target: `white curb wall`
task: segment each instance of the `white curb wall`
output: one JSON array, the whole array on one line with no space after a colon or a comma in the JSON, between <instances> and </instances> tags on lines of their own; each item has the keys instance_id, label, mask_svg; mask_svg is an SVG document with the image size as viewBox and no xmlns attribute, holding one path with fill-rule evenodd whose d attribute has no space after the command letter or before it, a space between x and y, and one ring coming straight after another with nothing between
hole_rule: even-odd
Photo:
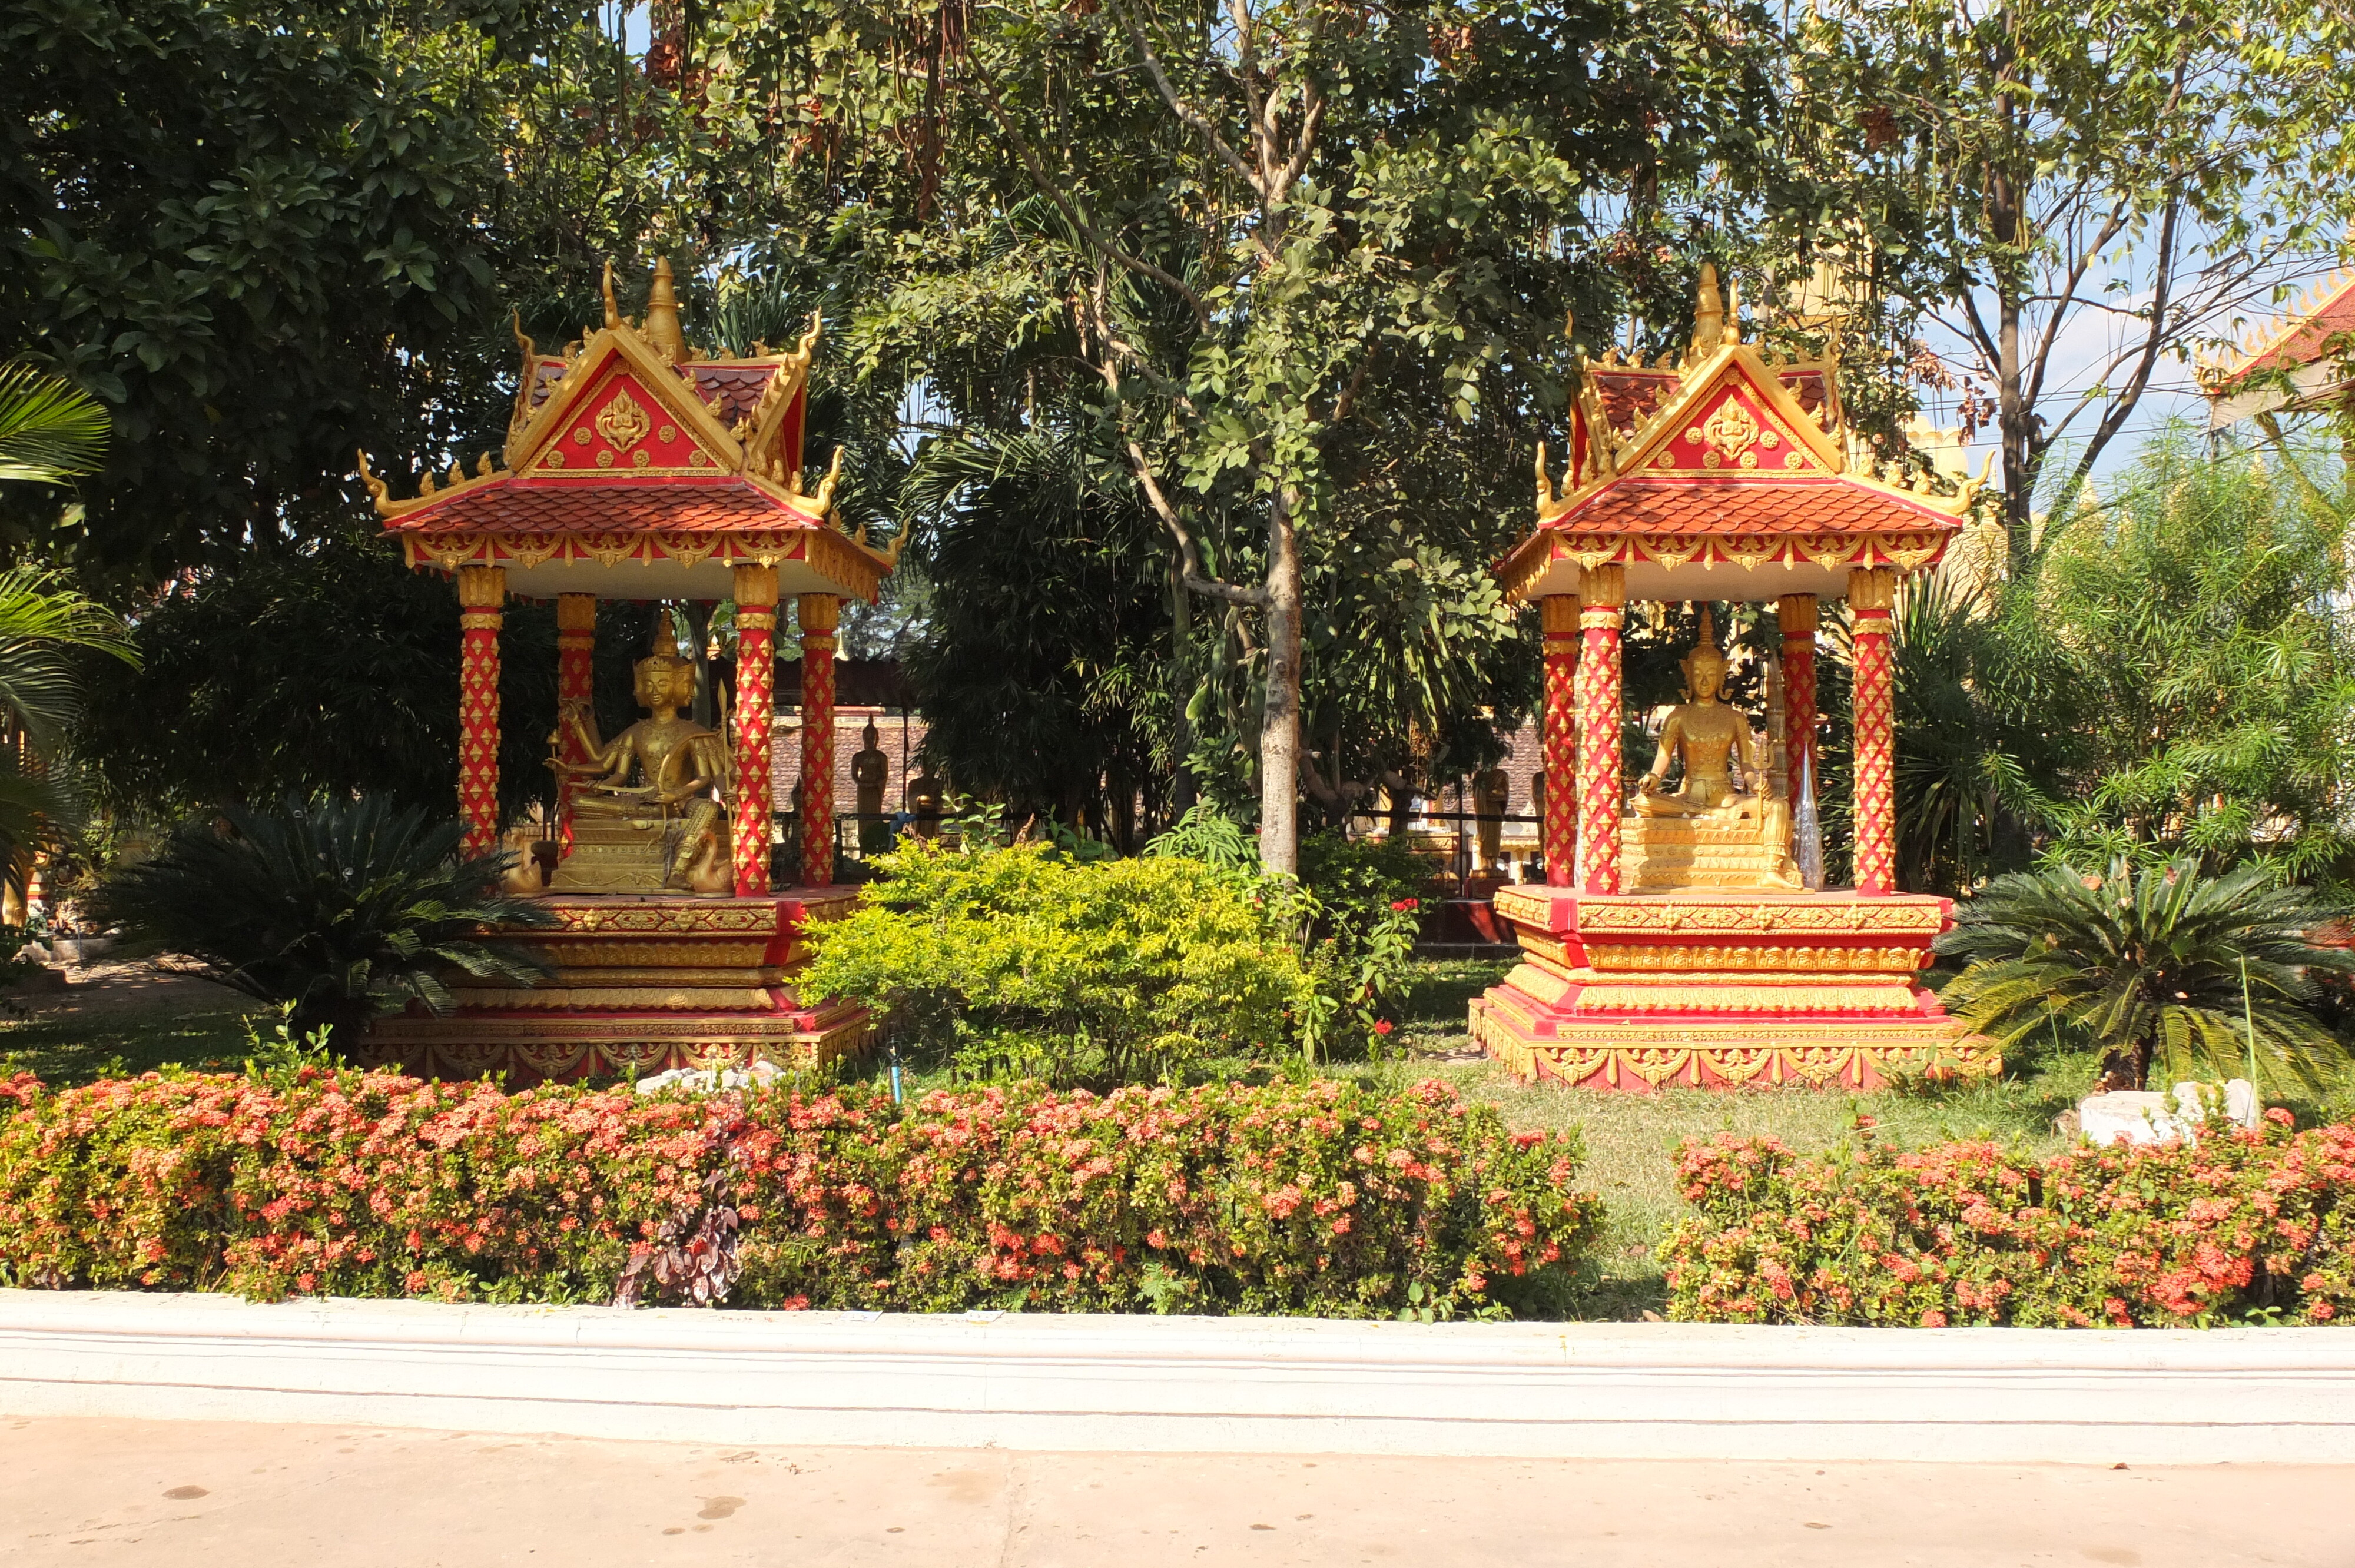
<instances>
[{"instance_id":1,"label":"white curb wall","mask_svg":"<svg viewBox=\"0 0 2355 1568\"><path fill-rule=\"evenodd\" d=\"M1298 1319L1000 1315L942 1316L489 1307L340 1300L259 1305L217 1296L0 1291L0 1414L383 1425L742 1445L989 1446L1056 1451L1314 1452L1449 1456L2172 1464L2355 1462L2355 1330L2286 1329L2198 1331L1894 1330L1643 1324L1407 1324Z\"/></svg>"}]
</instances>

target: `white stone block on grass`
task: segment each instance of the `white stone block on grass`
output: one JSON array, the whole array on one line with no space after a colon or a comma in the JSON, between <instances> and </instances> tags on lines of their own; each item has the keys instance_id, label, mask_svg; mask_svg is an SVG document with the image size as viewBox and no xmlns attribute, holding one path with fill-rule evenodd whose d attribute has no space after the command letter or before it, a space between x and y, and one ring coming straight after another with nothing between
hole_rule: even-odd
<instances>
[{"instance_id":1,"label":"white stone block on grass","mask_svg":"<svg viewBox=\"0 0 2355 1568\"><path fill-rule=\"evenodd\" d=\"M2125 1142L2148 1146L2193 1137L2208 1118L2210 1102L2217 1094L2218 1085L2186 1082L2175 1084L2171 1096L2154 1091L2115 1092L2090 1096L2079 1104L2080 1131L2086 1139L2099 1146ZM2233 1079L2222 1086L2222 1110L2226 1120L2243 1128L2255 1128L2263 1113L2253 1084L2247 1079Z\"/></svg>"}]
</instances>

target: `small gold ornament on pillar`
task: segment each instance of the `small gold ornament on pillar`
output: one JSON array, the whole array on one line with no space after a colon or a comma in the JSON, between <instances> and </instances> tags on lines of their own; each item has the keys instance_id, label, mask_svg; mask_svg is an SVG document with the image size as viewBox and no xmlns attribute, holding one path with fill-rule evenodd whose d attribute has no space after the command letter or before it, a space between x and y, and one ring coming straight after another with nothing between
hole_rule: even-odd
<instances>
[{"instance_id":1,"label":"small gold ornament on pillar","mask_svg":"<svg viewBox=\"0 0 2355 1568\"><path fill-rule=\"evenodd\" d=\"M1580 620L1582 641L1579 669L1580 724L1579 752L1580 886L1588 894L1609 895L1620 892L1622 780L1622 630L1625 592L1624 567L1613 562L1588 570Z\"/></svg>"},{"instance_id":2,"label":"small gold ornament on pillar","mask_svg":"<svg viewBox=\"0 0 2355 1568\"><path fill-rule=\"evenodd\" d=\"M773 770L774 632L780 588L774 567L741 562L732 568L738 646L736 679L734 816L730 835L734 893L740 897L766 895L770 891L773 803Z\"/></svg>"},{"instance_id":3,"label":"small gold ornament on pillar","mask_svg":"<svg viewBox=\"0 0 2355 1568\"><path fill-rule=\"evenodd\" d=\"M1579 799L1577 763L1580 716L1577 681L1582 603L1577 596L1555 595L1540 599L1544 686L1541 728L1542 767L1532 779L1532 806L1540 819L1541 853L1548 884L1567 887L1575 885ZM1563 786L1549 794L1545 786L1549 775Z\"/></svg>"},{"instance_id":4,"label":"small gold ornament on pillar","mask_svg":"<svg viewBox=\"0 0 2355 1568\"><path fill-rule=\"evenodd\" d=\"M1853 664L1854 804L1855 885L1859 894L1882 896L1895 892L1894 869L1893 733L1893 653L1891 632L1896 574L1893 568L1885 567L1851 570L1849 586Z\"/></svg>"},{"instance_id":5,"label":"small gold ornament on pillar","mask_svg":"<svg viewBox=\"0 0 2355 1568\"><path fill-rule=\"evenodd\" d=\"M461 607L462 641L458 793L460 816L467 827L462 847L469 853L486 853L497 846L499 816L500 681L505 571L495 566L462 566L456 570L456 588Z\"/></svg>"}]
</instances>

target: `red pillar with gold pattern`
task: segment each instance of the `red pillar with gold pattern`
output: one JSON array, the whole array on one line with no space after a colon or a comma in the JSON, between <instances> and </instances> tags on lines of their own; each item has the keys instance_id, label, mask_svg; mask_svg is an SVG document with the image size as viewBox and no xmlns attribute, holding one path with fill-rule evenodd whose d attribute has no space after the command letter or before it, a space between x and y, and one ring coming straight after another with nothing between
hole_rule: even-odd
<instances>
[{"instance_id":1,"label":"red pillar with gold pattern","mask_svg":"<svg viewBox=\"0 0 2355 1568\"><path fill-rule=\"evenodd\" d=\"M558 657L557 693L560 715L576 707L586 715L591 713L593 701L594 640L597 599L591 594L561 594L557 597ZM572 842L572 808L577 786L567 779L559 782L558 796L559 842L561 854L570 854ZM560 725L561 758L568 762L590 761L570 724Z\"/></svg>"},{"instance_id":2,"label":"red pillar with gold pattern","mask_svg":"<svg viewBox=\"0 0 2355 1568\"><path fill-rule=\"evenodd\" d=\"M466 828L461 847L468 853L486 853L497 847L499 834L500 646L506 573L497 567L464 566L456 573L462 627L458 793L460 816Z\"/></svg>"},{"instance_id":3,"label":"red pillar with gold pattern","mask_svg":"<svg viewBox=\"0 0 2355 1568\"><path fill-rule=\"evenodd\" d=\"M1851 570L1849 589L1853 653L1854 814L1855 888L1862 895L1887 895L1894 893L1893 706L1893 658L1891 637L1895 573L1890 567Z\"/></svg>"},{"instance_id":4,"label":"red pillar with gold pattern","mask_svg":"<svg viewBox=\"0 0 2355 1568\"><path fill-rule=\"evenodd\" d=\"M807 885L832 885L834 856L835 659L840 600L833 595L805 594L797 598L801 631L802 725L800 766L802 880Z\"/></svg>"},{"instance_id":5,"label":"red pillar with gold pattern","mask_svg":"<svg viewBox=\"0 0 2355 1568\"><path fill-rule=\"evenodd\" d=\"M1576 885L1575 851L1580 792L1575 789L1579 716L1576 676L1578 668L1580 599L1574 596L1552 595L1540 599L1543 636L1544 693L1541 726L1543 768L1549 784L1544 803L1541 838L1547 884L1557 886Z\"/></svg>"},{"instance_id":6,"label":"red pillar with gold pattern","mask_svg":"<svg viewBox=\"0 0 2355 1568\"><path fill-rule=\"evenodd\" d=\"M1815 754L1817 710L1815 639L1818 624L1818 604L1815 595L1784 595L1776 603L1782 641L1782 673L1788 799L1796 804L1799 798L1803 776L1811 779L1820 793L1821 767L1802 768Z\"/></svg>"},{"instance_id":7,"label":"red pillar with gold pattern","mask_svg":"<svg viewBox=\"0 0 2355 1568\"><path fill-rule=\"evenodd\" d=\"M1578 672L1580 726L1578 768L1581 889L1587 894L1607 895L1619 893L1622 798L1622 629L1625 597L1625 569L1615 563L1596 567L1586 573L1584 600L1580 618L1582 643Z\"/></svg>"},{"instance_id":8,"label":"red pillar with gold pattern","mask_svg":"<svg viewBox=\"0 0 2355 1568\"><path fill-rule=\"evenodd\" d=\"M779 590L775 567L747 563L732 568L737 634L735 739L736 768L734 810L730 839L736 896L763 896L770 892L773 802L772 750L773 727L774 634Z\"/></svg>"}]
</instances>

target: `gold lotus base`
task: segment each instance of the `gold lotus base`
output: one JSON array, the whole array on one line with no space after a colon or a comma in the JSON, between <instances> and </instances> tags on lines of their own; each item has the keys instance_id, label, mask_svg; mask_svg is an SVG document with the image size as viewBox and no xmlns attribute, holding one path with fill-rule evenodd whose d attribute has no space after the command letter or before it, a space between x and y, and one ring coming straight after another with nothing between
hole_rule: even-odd
<instances>
[{"instance_id":1,"label":"gold lotus base","mask_svg":"<svg viewBox=\"0 0 2355 1568\"><path fill-rule=\"evenodd\" d=\"M1472 1035L1516 1075L1611 1091L1793 1084L1868 1089L1902 1074L1983 1075L2001 1069L1997 1046L1948 1017L1915 979L1952 907L1944 898L1701 888L1597 896L1543 887L1511 887L1497 894L1496 911L1513 927L1525 958L1504 981L1470 1004Z\"/></svg>"},{"instance_id":2,"label":"gold lotus base","mask_svg":"<svg viewBox=\"0 0 2355 1568\"><path fill-rule=\"evenodd\" d=\"M1695 819L1631 815L1621 821L1624 885L1635 893L1703 888L1797 890L1801 885L1784 842L1764 841L1759 821L1707 821Z\"/></svg>"},{"instance_id":3,"label":"gold lotus base","mask_svg":"<svg viewBox=\"0 0 2355 1568\"><path fill-rule=\"evenodd\" d=\"M549 883L551 895L670 894L682 895L696 893L697 889L668 885L666 878L687 825L679 819L582 817L576 818L572 825L573 842ZM721 824L718 862L727 862L725 823ZM727 891L725 887L699 896L725 896Z\"/></svg>"},{"instance_id":4,"label":"gold lotus base","mask_svg":"<svg viewBox=\"0 0 2355 1568\"><path fill-rule=\"evenodd\" d=\"M543 902L558 917L551 929L506 928L491 938L531 953L555 972L538 987L454 984L460 1005L442 1018L414 1012L378 1022L364 1046L365 1060L436 1077L474 1077L489 1073L521 1081L640 1076L675 1067L744 1066L763 1060L791 1070L811 1070L863 1049L871 1029L866 1010L846 1003L805 1007L792 983L809 958L808 936L814 926L843 916L857 900L853 888L795 889L760 898L702 897L677 893L634 895L549 895Z\"/></svg>"}]
</instances>

